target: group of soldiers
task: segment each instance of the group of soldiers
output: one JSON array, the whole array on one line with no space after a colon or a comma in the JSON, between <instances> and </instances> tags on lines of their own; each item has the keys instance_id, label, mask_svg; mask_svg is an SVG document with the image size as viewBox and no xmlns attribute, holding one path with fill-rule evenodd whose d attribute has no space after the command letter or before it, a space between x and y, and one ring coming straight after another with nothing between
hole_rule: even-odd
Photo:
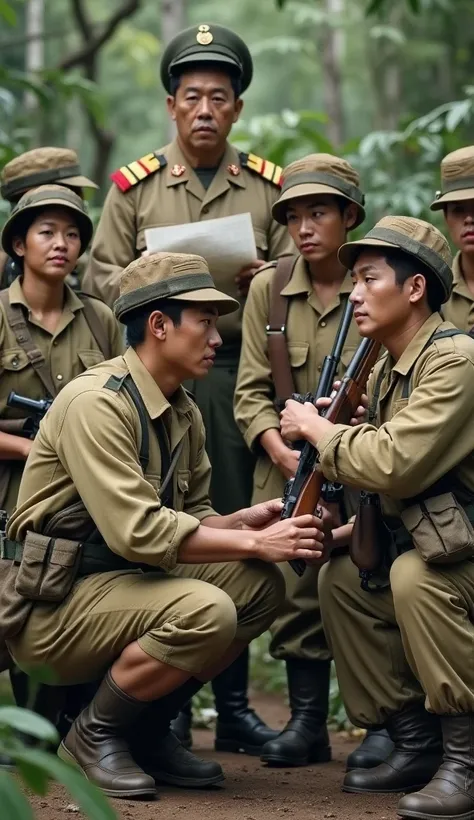
<instances>
[{"instance_id":1,"label":"group of soldiers","mask_svg":"<svg viewBox=\"0 0 474 820\"><path fill-rule=\"evenodd\" d=\"M0 300L0 505L9 516L0 569L1 661L9 670L17 703L26 703L28 667L49 666L59 685L40 687L35 708L53 718L63 735L58 752L112 797L152 796L158 781L191 788L221 782L222 768L191 753L191 697L211 679L217 710L215 749L256 754L268 765L299 766L331 760L327 723L331 658L349 717L368 734L347 760L345 792L405 792L397 810L402 817L454 820L474 819L474 426L470 388L474 359L474 145L449 154L441 164L441 189L430 207L443 211L448 235L459 251L452 265L447 239L430 223L402 216L386 216L358 242L348 242L348 233L365 221L364 196L357 171L345 160L329 154L310 154L282 169L254 155L240 152L227 141L253 74L247 44L226 27L204 24L181 31L162 54L161 77L178 136L168 145L115 171L78 291L78 264L94 233L82 194L94 184L81 174L75 153L66 149L38 148L4 166L1 193L13 206L2 232L3 261ZM205 259L191 253L149 253L144 230L249 212L258 256L234 280L225 269L210 273ZM349 301L355 309L337 375L342 377L363 335L380 342L383 351L368 381L368 420L362 407L350 425L330 423L313 405L289 397L314 391ZM272 655L286 663L291 716L283 732L272 731L248 705L248 643L269 628ZM391 549L375 591L364 589L348 552L360 489L378 495ZM316 446L325 478L346 488L313 514L280 521L284 483L296 474L301 440ZM29 414L9 406L11 391L33 400L55 399L32 439ZM296 557L307 562L301 578L286 563ZM268 339L276 333L282 343L275 357Z\"/></svg>"}]
</instances>

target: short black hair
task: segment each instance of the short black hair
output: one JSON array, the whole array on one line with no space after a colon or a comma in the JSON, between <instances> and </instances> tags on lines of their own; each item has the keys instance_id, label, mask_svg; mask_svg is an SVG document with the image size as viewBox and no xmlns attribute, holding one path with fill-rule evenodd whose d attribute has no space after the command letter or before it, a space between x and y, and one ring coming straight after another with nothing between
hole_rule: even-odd
<instances>
[{"instance_id":1,"label":"short black hair","mask_svg":"<svg viewBox=\"0 0 474 820\"><path fill-rule=\"evenodd\" d=\"M134 349L145 341L147 324L150 316L154 311L160 311L170 318L176 328L181 324L182 314L183 310L190 307L191 303L183 300L167 299L162 299L147 304L132 311L123 317L123 323L126 327L127 344Z\"/></svg>"},{"instance_id":2,"label":"short black hair","mask_svg":"<svg viewBox=\"0 0 474 820\"><path fill-rule=\"evenodd\" d=\"M216 62L199 62L178 67L170 76L170 94L174 97L180 85L183 74L196 70L210 70L219 71L227 75L229 78L236 100L239 98L242 92L242 83L240 73L224 63Z\"/></svg>"},{"instance_id":3,"label":"short black hair","mask_svg":"<svg viewBox=\"0 0 474 820\"><path fill-rule=\"evenodd\" d=\"M394 248L387 248L383 253L386 263L394 270L396 282L401 288L408 279L416 274L421 274L426 279L426 290L428 305L432 312L438 312L443 304L445 295L441 284L432 270L426 265L402 249Z\"/></svg>"}]
</instances>

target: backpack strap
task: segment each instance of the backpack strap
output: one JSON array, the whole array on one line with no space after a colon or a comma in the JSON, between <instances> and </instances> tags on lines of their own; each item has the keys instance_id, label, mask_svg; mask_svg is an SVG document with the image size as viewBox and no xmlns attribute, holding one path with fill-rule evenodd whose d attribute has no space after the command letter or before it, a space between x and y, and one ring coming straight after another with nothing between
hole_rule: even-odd
<instances>
[{"instance_id":1,"label":"backpack strap","mask_svg":"<svg viewBox=\"0 0 474 820\"><path fill-rule=\"evenodd\" d=\"M268 353L275 392L275 405L278 411L282 409L286 400L295 392L295 388L288 351L286 335L286 328L289 306L289 301L287 297L281 295L281 291L290 281L296 261L297 256L283 256L278 259L271 284L268 323L266 327Z\"/></svg>"},{"instance_id":2,"label":"backpack strap","mask_svg":"<svg viewBox=\"0 0 474 820\"><path fill-rule=\"evenodd\" d=\"M84 317L98 347L106 360L112 358L112 353L111 342L106 332L105 328L94 307L93 299L96 298L84 293L80 292L77 294L83 305L83 311Z\"/></svg>"},{"instance_id":3,"label":"backpack strap","mask_svg":"<svg viewBox=\"0 0 474 820\"><path fill-rule=\"evenodd\" d=\"M425 345L422 352L423 352L434 342L441 339L453 337L459 335L470 335L458 329L454 328L443 331L437 331L432 335ZM414 364L405 377L402 392L402 399L408 399L412 391L412 387L411 383Z\"/></svg>"},{"instance_id":4,"label":"backpack strap","mask_svg":"<svg viewBox=\"0 0 474 820\"><path fill-rule=\"evenodd\" d=\"M50 368L39 348L34 343L23 311L21 307L17 305L11 305L8 290L0 291L0 302L4 309L7 322L14 334L17 344L26 354L31 365L41 381L48 395L53 399L57 394L57 388L52 378Z\"/></svg>"}]
</instances>

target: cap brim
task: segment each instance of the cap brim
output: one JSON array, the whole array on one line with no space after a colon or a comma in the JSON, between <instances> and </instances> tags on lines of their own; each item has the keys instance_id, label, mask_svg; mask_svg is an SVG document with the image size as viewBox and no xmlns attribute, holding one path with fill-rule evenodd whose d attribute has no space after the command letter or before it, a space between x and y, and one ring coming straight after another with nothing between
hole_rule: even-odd
<instances>
[{"instance_id":1,"label":"cap brim","mask_svg":"<svg viewBox=\"0 0 474 820\"><path fill-rule=\"evenodd\" d=\"M362 239L350 243L346 243L339 248L338 255L339 260L343 266L349 270L352 270L355 261L360 252L366 249L384 247L399 248L399 246L389 242L376 239Z\"/></svg>"},{"instance_id":2,"label":"cap brim","mask_svg":"<svg viewBox=\"0 0 474 820\"><path fill-rule=\"evenodd\" d=\"M240 72L242 71L242 67L239 62L224 54L210 50L206 50L205 52L197 54L195 53L188 55L173 61L170 67L172 73L176 67L186 64L195 63L193 64L208 62L219 63L219 62L231 65Z\"/></svg>"},{"instance_id":3,"label":"cap brim","mask_svg":"<svg viewBox=\"0 0 474 820\"><path fill-rule=\"evenodd\" d=\"M365 211L363 207L352 199L348 197L335 187L330 186L319 183L300 183L289 188L279 196L278 200L272 205L272 215L274 220L283 225L287 226L287 210L289 201L304 197L320 195L328 195L337 196L342 198L357 205L358 211L358 217L351 229L352 230L359 226L365 220Z\"/></svg>"},{"instance_id":4,"label":"cap brim","mask_svg":"<svg viewBox=\"0 0 474 820\"><path fill-rule=\"evenodd\" d=\"M67 185L73 186L73 187L98 189L100 187L95 183L93 182L85 176L80 175L78 176L74 176L67 178L61 179L58 184Z\"/></svg>"},{"instance_id":5,"label":"cap brim","mask_svg":"<svg viewBox=\"0 0 474 820\"><path fill-rule=\"evenodd\" d=\"M214 288L204 288L196 291L190 291L172 296L166 297L174 300L185 301L211 304L216 306L220 317L234 312L240 308L240 304L237 300Z\"/></svg>"},{"instance_id":6,"label":"cap brim","mask_svg":"<svg viewBox=\"0 0 474 820\"><path fill-rule=\"evenodd\" d=\"M41 210L53 206L57 206L74 212L77 219L81 241L81 247L80 254L84 253L91 240L93 232L93 225L90 217L74 205L66 202L62 199L58 199L51 197L43 202L33 204L10 216L5 223L1 235L1 244L4 251L10 256L17 258L13 248L13 239L16 233L16 226L21 219L23 214L30 210Z\"/></svg>"},{"instance_id":7,"label":"cap brim","mask_svg":"<svg viewBox=\"0 0 474 820\"><path fill-rule=\"evenodd\" d=\"M460 201L474 200L474 188L469 188L465 189L462 189L446 193L442 195L431 203L430 208L431 211L441 210L446 203Z\"/></svg>"}]
</instances>

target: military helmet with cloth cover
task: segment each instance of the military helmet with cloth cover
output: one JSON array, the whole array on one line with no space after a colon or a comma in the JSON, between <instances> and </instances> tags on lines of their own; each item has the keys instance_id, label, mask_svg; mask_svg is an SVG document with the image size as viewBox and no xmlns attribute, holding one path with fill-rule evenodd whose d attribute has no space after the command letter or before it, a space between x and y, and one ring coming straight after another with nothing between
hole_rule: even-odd
<instances>
[{"instance_id":1,"label":"military helmet with cloth cover","mask_svg":"<svg viewBox=\"0 0 474 820\"><path fill-rule=\"evenodd\" d=\"M422 263L434 276L434 280L438 285L442 294L442 301L446 302L451 293L453 278L451 267L452 259L448 242L438 229L429 223L419 219L405 216L385 216L375 226L363 239L347 243L341 246L338 253L339 259L346 268L352 269L358 256L363 250L380 249L383 254L383 248L395 248L403 251ZM413 272L416 273L416 265Z\"/></svg>"},{"instance_id":2,"label":"military helmet with cloth cover","mask_svg":"<svg viewBox=\"0 0 474 820\"><path fill-rule=\"evenodd\" d=\"M474 200L474 146L467 146L447 154L441 162L441 191L437 192L435 200L430 204L430 209L434 211L442 209L446 203L470 200Z\"/></svg>"},{"instance_id":3,"label":"military helmet with cloth cover","mask_svg":"<svg viewBox=\"0 0 474 820\"><path fill-rule=\"evenodd\" d=\"M295 161L290 164L282 171L281 194L272 207L272 214L274 219L281 224L287 225L287 208L291 201L301 197L321 195L336 195L356 204L358 209L357 219L353 228L361 224L365 219L364 196L359 187L359 173L345 160L329 153L316 153Z\"/></svg>"},{"instance_id":4,"label":"military helmet with cloth cover","mask_svg":"<svg viewBox=\"0 0 474 820\"><path fill-rule=\"evenodd\" d=\"M61 185L43 185L25 193L13 208L3 228L1 236L1 243L4 250L9 256L16 258L13 246L13 241L19 230L23 219L26 214L36 211L40 212L47 208L52 208L56 207L65 208L73 212L75 221L78 227L81 243L81 254L85 251L92 237L93 231L93 224L87 212L86 205L79 195Z\"/></svg>"},{"instance_id":5,"label":"military helmet with cloth cover","mask_svg":"<svg viewBox=\"0 0 474 820\"><path fill-rule=\"evenodd\" d=\"M205 259L197 255L180 253L158 252L137 259L130 263L123 271L120 278L120 294L114 304L114 310L116 317L126 324L127 315L138 308L162 300L172 299L194 303L212 304L217 308L220 316L233 312L240 307L239 302L216 288Z\"/></svg>"},{"instance_id":6,"label":"military helmet with cloth cover","mask_svg":"<svg viewBox=\"0 0 474 820\"><path fill-rule=\"evenodd\" d=\"M47 184L61 184L76 188L99 188L96 184L86 177L82 175L77 154L72 149L52 147L40 147L24 153L16 157L6 164L2 170L0 177L1 184L0 193L3 198L9 201L15 201L24 193L33 188Z\"/></svg>"},{"instance_id":7,"label":"military helmet with cloth cover","mask_svg":"<svg viewBox=\"0 0 474 820\"><path fill-rule=\"evenodd\" d=\"M182 31L171 40L166 47L161 60L160 69L161 81L167 92L171 94L171 78L182 73L187 67L192 71L193 65L204 64L221 64L223 69L237 74L240 78L242 92L246 90L250 84L253 72L253 64L249 49L243 40L233 31L223 26L215 24L200 24L188 28Z\"/></svg>"}]
</instances>

